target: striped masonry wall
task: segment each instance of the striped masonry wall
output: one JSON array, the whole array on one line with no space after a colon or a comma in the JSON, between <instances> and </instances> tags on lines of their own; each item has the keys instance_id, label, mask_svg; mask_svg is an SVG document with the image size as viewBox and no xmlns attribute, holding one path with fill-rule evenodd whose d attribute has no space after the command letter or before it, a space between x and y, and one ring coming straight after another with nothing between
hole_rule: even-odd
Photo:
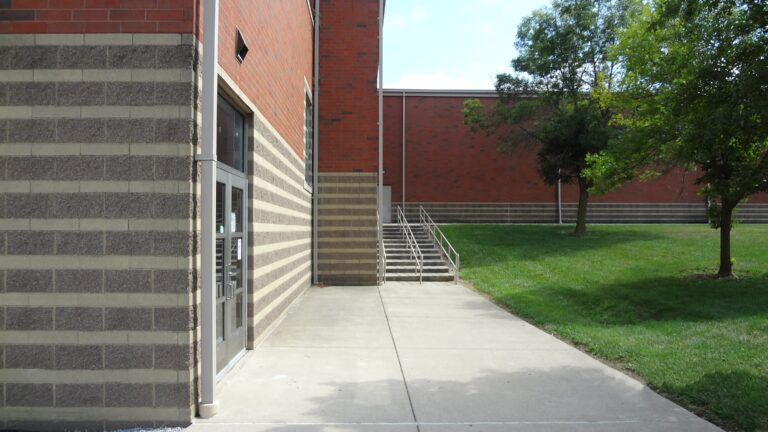
<instances>
[{"instance_id":1,"label":"striped masonry wall","mask_svg":"<svg viewBox=\"0 0 768 432\"><path fill-rule=\"evenodd\" d=\"M248 348L252 349L265 334L267 330L287 308L311 283L312 212L311 194L304 186L304 163L281 136L258 111L254 110L252 118L249 178L249 211L251 222L249 237L249 254Z\"/></svg>"},{"instance_id":2,"label":"striped masonry wall","mask_svg":"<svg viewBox=\"0 0 768 432\"><path fill-rule=\"evenodd\" d=\"M412 222L419 222L419 206L423 206L436 223L558 223L557 207L555 203L409 203L405 207L406 218ZM675 204L671 203L590 203L587 218L589 223L707 223L705 204L699 203ZM768 204L744 203L737 208L737 217L741 223L768 223ZM562 209L564 223L575 223L576 217L577 203L564 203ZM397 203L393 203L392 218L396 218L396 209Z\"/></svg>"},{"instance_id":3,"label":"striped masonry wall","mask_svg":"<svg viewBox=\"0 0 768 432\"><path fill-rule=\"evenodd\" d=\"M197 293L197 175L193 160L196 148L194 126L196 109L194 40L192 35L106 34L0 35L0 254L0 429L41 430L75 428L94 429L188 424L194 414L194 357Z\"/></svg>"},{"instance_id":4,"label":"striped masonry wall","mask_svg":"<svg viewBox=\"0 0 768 432\"><path fill-rule=\"evenodd\" d=\"M356 173L320 172L318 180L319 185L318 206L318 267L319 281L325 284L346 285L376 285L377 278L377 173Z\"/></svg>"}]
</instances>

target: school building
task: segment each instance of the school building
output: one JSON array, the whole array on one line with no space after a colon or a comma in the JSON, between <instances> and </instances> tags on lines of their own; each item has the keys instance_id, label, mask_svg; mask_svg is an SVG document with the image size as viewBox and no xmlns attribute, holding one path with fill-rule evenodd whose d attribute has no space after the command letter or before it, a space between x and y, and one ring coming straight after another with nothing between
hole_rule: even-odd
<instances>
[{"instance_id":1,"label":"school building","mask_svg":"<svg viewBox=\"0 0 768 432\"><path fill-rule=\"evenodd\" d=\"M216 413L215 382L264 336L289 305L312 284L372 285L381 281L381 231L399 204L414 223L421 205L439 222L552 222L573 220L576 195L572 186L549 187L536 175L534 147L500 157L491 138L470 133L462 121L461 102L471 96L493 101L493 93L380 89L383 0L0 0L0 337L0 429L35 430L75 428L97 430L139 426L181 426ZM593 222L705 222L704 211L690 174L674 173L646 183L634 183L594 201L590 215ZM740 208L744 220L768 222L768 199L761 195Z\"/></svg>"}]
</instances>

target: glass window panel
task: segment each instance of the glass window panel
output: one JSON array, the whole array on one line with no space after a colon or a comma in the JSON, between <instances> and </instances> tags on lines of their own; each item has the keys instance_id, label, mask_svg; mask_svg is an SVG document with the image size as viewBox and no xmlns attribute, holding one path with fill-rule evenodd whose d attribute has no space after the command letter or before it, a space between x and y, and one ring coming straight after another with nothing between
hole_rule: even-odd
<instances>
[{"instance_id":1,"label":"glass window panel","mask_svg":"<svg viewBox=\"0 0 768 432\"><path fill-rule=\"evenodd\" d=\"M216 337L218 343L224 340L224 317L226 306L226 302L217 303L219 304L216 316Z\"/></svg>"},{"instance_id":2,"label":"glass window panel","mask_svg":"<svg viewBox=\"0 0 768 432\"><path fill-rule=\"evenodd\" d=\"M224 216L225 210L225 185L217 182L216 185L216 206L215 210L216 214L216 234L224 234L225 224Z\"/></svg>"},{"instance_id":3,"label":"glass window panel","mask_svg":"<svg viewBox=\"0 0 768 432\"><path fill-rule=\"evenodd\" d=\"M242 268L243 261L242 260L242 238L233 238L231 243L232 247L230 255L229 281L232 285L235 301L234 308L231 320L233 328L238 328L241 326L242 316L242 275L243 277Z\"/></svg>"},{"instance_id":4,"label":"glass window panel","mask_svg":"<svg viewBox=\"0 0 768 432\"><path fill-rule=\"evenodd\" d=\"M243 295L242 291L236 294L236 298L234 320L234 326L237 330L243 326Z\"/></svg>"},{"instance_id":5,"label":"glass window panel","mask_svg":"<svg viewBox=\"0 0 768 432\"><path fill-rule=\"evenodd\" d=\"M308 186L312 187L313 177L313 139L314 135L313 130L313 107L311 101L308 96L305 100L305 181Z\"/></svg>"},{"instance_id":6,"label":"glass window panel","mask_svg":"<svg viewBox=\"0 0 768 432\"><path fill-rule=\"evenodd\" d=\"M223 285L224 279L223 275L224 267L224 239L222 238L216 240L216 258L215 256L216 272L217 298L221 298L225 295Z\"/></svg>"},{"instance_id":7,"label":"glass window panel","mask_svg":"<svg viewBox=\"0 0 768 432\"><path fill-rule=\"evenodd\" d=\"M233 187L232 186L231 193L231 213L232 211L231 220L231 231L239 233L243 231L242 223L243 215L243 190Z\"/></svg>"},{"instance_id":8,"label":"glass window panel","mask_svg":"<svg viewBox=\"0 0 768 432\"><path fill-rule=\"evenodd\" d=\"M217 157L218 161L222 162L240 171L244 171L245 129L245 120L242 114L237 111L234 107L221 97L218 98L217 121Z\"/></svg>"}]
</instances>

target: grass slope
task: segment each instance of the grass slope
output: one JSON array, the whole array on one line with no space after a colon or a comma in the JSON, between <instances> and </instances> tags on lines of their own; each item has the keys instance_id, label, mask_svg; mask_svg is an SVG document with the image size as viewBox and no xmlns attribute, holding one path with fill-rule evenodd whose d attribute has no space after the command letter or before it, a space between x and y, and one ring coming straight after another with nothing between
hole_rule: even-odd
<instances>
[{"instance_id":1,"label":"grass slope","mask_svg":"<svg viewBox=\"0 0 768 432\"><path fill-rule=\"evenodd\" d=\"M733 255L736 259L737 280L714 280L700 276L717 271L719 232L704 226L680 225L634 225L590 226L590 233L582 238L569 234L573 227L545 225L449 225L442 228L461 255L463 278L513 312L557 335L585 348L589 352L635 372L652 387L722 426L732 430L768 430L768 226L740 225L733 232Z\"/></svg>"}]
</instances>

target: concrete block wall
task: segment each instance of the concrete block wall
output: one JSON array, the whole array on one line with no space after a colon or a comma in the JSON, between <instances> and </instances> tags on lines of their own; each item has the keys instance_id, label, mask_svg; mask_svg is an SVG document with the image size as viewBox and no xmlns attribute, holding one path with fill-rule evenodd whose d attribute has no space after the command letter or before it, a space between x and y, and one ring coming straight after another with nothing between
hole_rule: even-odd
<instances>
[{"instance_id":1,"label":"concrete block wall","mask_svg":"<svg viewBox=\"0 0 768 432\"><path fill-rule=\"evenodd\" d=\"M121 34L37 34L0 36L0 298L0 395L0 428L30 430L88 427L92 429L187 424L194 414L194 365L197 275L197 209L195 155L195 40L192 35Z\"/></svg>"},{"instance_id":2,"label":"concrete block wall","mask_svg":"<svg viewBox=\"0 0 768 432\"><path fill-rule=\"evenodd\" d=\"M377 283L377 200L377 177L375 173L321 173L319 177L318 265L319 278L324 284L345 285L373 285Z\"/></svg>"},{"instance_id":3,"label":"concrete block wall","mask_svg":"<svg viewBox=\"0 0 768 432\"><path fill-rule=\"evenodd\" d=\"M304 161L294 152L292 147L260 113L256 112L252 117L251 157L249 181L250 222L249 245L249 256L248 347L253 348L291 303L310 286L312 269L311 238L311 195L304 187Z\"/></svg>"}]
</instances>

